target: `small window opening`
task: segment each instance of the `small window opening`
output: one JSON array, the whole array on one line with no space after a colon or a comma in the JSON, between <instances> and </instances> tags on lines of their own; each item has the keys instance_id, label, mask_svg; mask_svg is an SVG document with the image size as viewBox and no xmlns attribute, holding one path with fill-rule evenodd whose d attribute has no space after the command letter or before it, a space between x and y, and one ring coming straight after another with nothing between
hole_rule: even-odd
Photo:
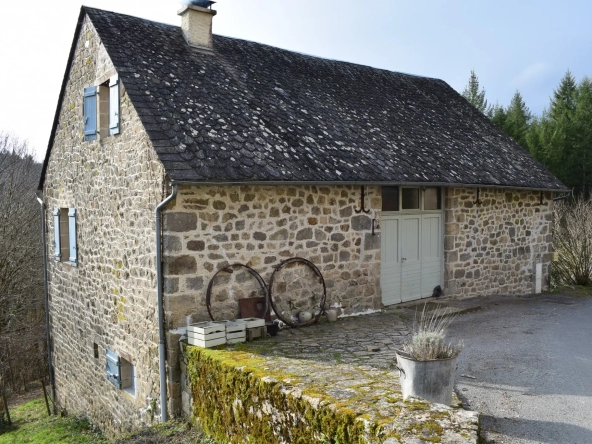
<instances>
[{"instance_id":1,"label":"small window opening","mask_svg":"<svg viewBox=\"0 0 592 444\"><path fill-rule=\"evenodd\" d=\"M401 208L404 210L420 209L420 197L419 188L402 188L402 204Z\"/></svg>"},{"instance_id":2,"label":"small window opening","mask_svg":"<svg viewBox=\"0 0 592 444\"><path fill-rule=\"evenodd\" d=\"M424 198L424 210L439 210L442 208L441 199L441 187L429 187L425 189Z\"/></svg>"},{"instance_id":3,"label":"small window opening","mask_svg":"<svg viewBox=\"0 0 592 444\"><path fill-rule=\"evenodd\" d=\"M61 261L68 261L69 257L70 249L70 240L68 212L68 208L59 208L59 225L60 239L60 243Z\"/></svg>"},{"instance_id":4,"label":"small window opening","mask_svg":"<svg viewBox=\"0 0 592 444\"><path fill-rule=\"evenodd\" d=\"M127 393L134 397L136 396L135 387L135 369L133 364L121 357L121 388Z\"/></svg>"},{"instance_id":5,"label":"small window opening","mask_svg":"<svg viewBox=\"0 0 592 444\"><path fill-rule=\"evenodd\" d=\"M115 354L115 353L107 349L106 354L106 372L108 380L119 389L124 391L133 397L137 396L136 395L135 370L133 363Z\"/></svg>"},{"instance_id":6,"label":"small window opening","mask_svg":"<svg viewBox=\"0 0 592 444\"><path fill-rule=\"evenodd\" d=\"M99 358L99 348L97 343L93 343L93 346L94 358L97 359Z\"/></svg>"},{"instance_id":7,"label":"small window opening","mask_svg":"<svg viewBox=\"0 0 592 444\"><path fill-rule=\"evenodd\" d=\"M384 187L383 185L382 190L382 211L399 211L399 187L395 186L390 186Z\"/></svg>"}]
</instances>

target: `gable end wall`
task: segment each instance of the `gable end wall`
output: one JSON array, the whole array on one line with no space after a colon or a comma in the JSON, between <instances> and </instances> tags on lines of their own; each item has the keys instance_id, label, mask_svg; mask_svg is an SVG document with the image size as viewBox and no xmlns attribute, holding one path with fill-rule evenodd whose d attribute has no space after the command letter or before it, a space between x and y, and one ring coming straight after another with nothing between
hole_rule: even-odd
<instances>
[{"instance_id":1,"label":"gable end wall","mask_svg":"<svg viewBox=\"0 0 592 444\"><path fill-rule=\"evenodd\" d=\"M127 431L158 419L159 382L158 371L158 336L155 268L154 213L156 205L162 201L164 172L122 83L121 100L121 134L113 137L99 137L99 141L83 141L83 89L104 82L116 72L88 17L83 24L70 72L44 185L44 197L47 208L48 267L53 349L58 405L73 414L83 414L107 432ZM53 260L53 223L52 211L53 207L77 209L78 267ZM135 399L113 386L106 378L106 348L135 364L137 395ZM94 358L94 344L98 345L99 357Z\"/></svg>"}]
</instances>

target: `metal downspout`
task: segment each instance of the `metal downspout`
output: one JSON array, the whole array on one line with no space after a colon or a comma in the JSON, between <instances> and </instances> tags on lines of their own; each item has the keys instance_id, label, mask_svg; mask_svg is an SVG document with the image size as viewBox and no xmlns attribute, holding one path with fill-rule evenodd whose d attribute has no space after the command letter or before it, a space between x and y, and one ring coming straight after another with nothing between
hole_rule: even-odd
<instances>
[{"instance_id":1,"label":"metal downspout","mask_svg":"<svg viewBox=\"0 0 592 444\"><path fill-rule=\"evenodd\" d=\"M46 207L44 202L36 192L36 198L41 206L41 226L43 250L43 263L44 285L45 320L46 322L46 335L48 359L48 367L49 379L52 392L52 401L54 414L56 413L55 406L56 395L52 362L51 343L50 330L49 307L48 280L47 269L46 233L45 230L45 213Z\"/></svg>"},{"instance_id":2,"label":"metal downspout","mask_svg":"<svg viewBox=\"0 0 592 444\"><path fill-rule=\"evenodd\" d=\"M165 337L164 318L163 295L162 260L161 241L161 210L172 200L176 197L178 189L177 185L173 184L172 193L156 207L155 213L156 219L156 260L157 282L158 315L159 337L159 362L160 388L161 422L166 422L167 418L167 397L166 374L166 356Z\"/></svg>"}]
</instances>

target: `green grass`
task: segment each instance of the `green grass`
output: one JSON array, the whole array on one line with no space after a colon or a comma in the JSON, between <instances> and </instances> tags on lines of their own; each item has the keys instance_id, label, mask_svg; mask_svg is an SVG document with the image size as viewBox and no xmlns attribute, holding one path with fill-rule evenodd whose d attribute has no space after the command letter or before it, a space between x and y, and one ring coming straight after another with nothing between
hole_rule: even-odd
<instances>
[{"instance_id":1,"label":"green grass","mask_svg":"<svg viewBox=\"0 0 592 444\"><path fill-rule=\"evenodd\" d=\"M40 444L84 444L88 443L97 444L165 444L169 443L182 444L216 444L209 438L197 427L191 427L188 423L181 421L171 421L148 428L134 434L120 437L113 440L108 440L92 427L86 419L73 417L48 416L44 400L41 398L10 409L13 426L0 427L0 444L19 444L23 443Z\"/></svg>"},{"instance_id":2,"label":"green grass","mask_svg":"<svg viewBox=\"0 0 592 444\"><path fill-rule=\"evenodd\" d=\"M10 410L13 426L0 428L0 444L9 444L32 443L38 444L61 443L105 443L106 441L101 434L93 430L87 420L71 417L48 416L44 400L41 398L21 405Z\"/></svg>"}]
</instances>

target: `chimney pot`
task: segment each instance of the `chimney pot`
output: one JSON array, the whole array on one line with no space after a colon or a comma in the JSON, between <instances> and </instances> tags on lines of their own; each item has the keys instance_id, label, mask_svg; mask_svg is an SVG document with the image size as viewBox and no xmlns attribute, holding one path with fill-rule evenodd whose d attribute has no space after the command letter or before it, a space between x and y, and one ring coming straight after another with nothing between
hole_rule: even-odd
<instances>
[{"instance_id":1,"label":"chimney pot","mask_svg":"<svg viewBox=\"0 0 592 444\"><path fill-rule=\"evenodd\" d=\"M213 49L212 24L212 19L217 13L217 11L193 5L186 5L177 12L182 17L182 30L185 38L189 45L195 47L212 51Z\"/></svg>"}]
</instances>

